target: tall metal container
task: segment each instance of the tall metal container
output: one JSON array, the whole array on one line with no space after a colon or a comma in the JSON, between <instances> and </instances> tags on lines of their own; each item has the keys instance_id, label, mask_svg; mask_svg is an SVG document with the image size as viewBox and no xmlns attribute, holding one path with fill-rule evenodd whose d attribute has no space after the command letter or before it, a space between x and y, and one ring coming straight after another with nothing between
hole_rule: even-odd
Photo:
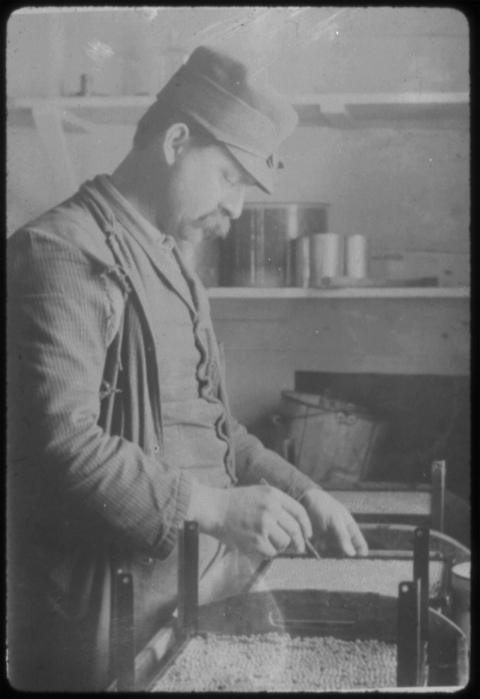
<instances>
[{"instance_id":1,"label":"tall metal container","mask_svg":"<svg viewBox=\"0 0 480 699\"><path fill-rule=\"evenodd\" d=\"M319 203L252 203L246 205L240 217L232 223L232 228L227 238L221 242L219 280L220 286L280 287L294 285L295 260L294 255L294 242L297 238L315 232L324 232L328 230L327 205Z\"/></svg>"}]
</instances>

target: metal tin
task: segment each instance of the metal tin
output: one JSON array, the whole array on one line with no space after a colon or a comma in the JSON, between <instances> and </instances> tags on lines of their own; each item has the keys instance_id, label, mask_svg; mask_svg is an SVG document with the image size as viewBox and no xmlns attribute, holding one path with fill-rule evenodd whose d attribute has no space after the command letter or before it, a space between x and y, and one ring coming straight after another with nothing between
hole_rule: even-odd
<instances>
[{"instance_id":1,"label":"metal tin","mask_svg":"<svg viewBox=\"0 0 480 699\"><path fill-rule=\"evenodd\" d=\"M312 286L322 286L322 281L324 277L337 277L343 275L343 261L344 257L343 236L335 233L322 233L315 232L310 238L310 263L311 267L310 280Z\"/></svg>"},{"instance_id":2,"label":"metal tin","mask_svg":"<svg viewBox=\"0 0 480 699\"><path fill-rule=\"evenodd\" d=\"M246 205L242 215L232 223L232 229L226 240L221 242L220 269L220 285L226 286L279 287L296 285L295 240L316 231L327 231L327 205L318 203L252 203Z\"/></svg>"},{"instance_id":3,"label":"metal tin","mask_svg":"<svg viewBox=\"0 0 480 699\"><path fill-rule=\"evenodd\" d=\"M299 287L305 288L309 286L310 278L310 240L309 236L296 237L294 249L295 253L295 285Z\"/></svg>"},{"instance_id":4,"label":"metal tin","mask_svg":"<svg viewBox=\"0 0 480 699\"><path fill-rule=\"evenodd\" d=\"M346 275L351 278L360 279L367 277L367 263L368 259L367 248L367 241L364 235L356 234L347 237L346 244Z\"/></svg>"}]
</instances>

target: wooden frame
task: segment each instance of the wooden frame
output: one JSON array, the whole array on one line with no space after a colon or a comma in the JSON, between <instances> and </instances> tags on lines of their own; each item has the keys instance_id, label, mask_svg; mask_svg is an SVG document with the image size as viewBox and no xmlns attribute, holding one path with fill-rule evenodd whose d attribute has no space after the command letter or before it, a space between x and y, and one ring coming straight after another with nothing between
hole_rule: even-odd
<instances>
[{"instance_id":1,"label":"wooden frame","mask_svg":"<svg viewBox=\"0 0 480 699\"><path fill-rule=\"evenodd\" d=\"M411 543L414 568L413 580L399 583L399 600L374 594L362 594L330 593L326 591L299 591L295 601L290 600L288 591L279 592L275 597L275 607L279 604L297 610L299 600L308 606L310 597L316 609L324 603L329 608L356 610L352 618L328 622L324 628L329 636L334 629L340 629L340 637L349 638L351 625L361 623L363 630L381 630L381 637L389 637L396 625L395 639L399 645L398 666L398 686L452 685L466 683L468 679L466 640L461 631L449 620L428 607L428 562L431 556L429 530L397 525L401 536ZM185 523L180 543L179 580L180 592L178 615L152 639L135 660L135 691L151 690L159 678L185 649L192 637L206 633L249 633L258 631L267 619L270 626L269 631L275 630L275 619L269 612L266 593L245 593L198 608L198 529L195 523ZM459 560L469 552L459 545L457 550L454 541L438 533L432 532L432 546ZM395 527L391 525L365 525L373 533L383 528L393 536ZM293 626L290 630L297 635L302 630L294 626L305 622L290 620ZM117 681L109 689L116 692L121 688Z\"/></svg>"},{"instance_id":2,"label":"wooden frame","mask_svg":"<svg viewBox=\"0 0 480 699\"><path fill-rule=\"evenodd\" d=\"M374 482L360 481L347 488L325 488L329 493L347 507L358 522L365 523L396 523L420 525L427 524L433 529L443 532L444 528L445 501L446 461L437 461L432 464L431 475L431 484L417 484L410 486L404 483ZM411 505L410 512L385 512L385 501L394 498L399 494L406 494ZM360 498L362 494L375 496L373 505L363 506L367 498Z\"/></svg>"}]
</instances>

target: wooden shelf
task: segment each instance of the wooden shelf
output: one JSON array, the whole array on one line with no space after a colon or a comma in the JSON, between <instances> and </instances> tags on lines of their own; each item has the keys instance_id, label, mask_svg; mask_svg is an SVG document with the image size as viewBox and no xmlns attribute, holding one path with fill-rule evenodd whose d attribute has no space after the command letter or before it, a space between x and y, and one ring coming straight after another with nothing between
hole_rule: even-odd
<instances>
[{"instance_id":1,"label":"wooden shelf","mask_svg":"<svg viewBox=\"0 0 480 699\"><path fill-rule=\"evenodd\" d=\"M276 288L228 287L210 287L207 295L212 299L275 299L279 300L296 299L377 299L462 299L469 298L470 292L469 287L425 287L417 288L409 287L401 288L397 287L387 288L374 287L370 288L316 289L307 289L290 287Z\"/></svg>"},{"instance_id":2,"label":"wooden shelf","mask_svg":"<svg viewBox=\"0 0 480 699\"><path fill-rule=\"evenodd\" d=\"M287 97L297 110L300 126L347 129L364 128L381 128L466 129L469 125L469 93L462 93L348 94L296 95ZM70 97L14 99L7 102L7 124L36 129L47 157L51 163L52 170L60 198L65 199L72 195L79 186L69 150L65 133L92 133L98 126L135 125L154 101L153 95L135 95L131 96L74 96ZM363 298L379 296L379 290L343 290L339 291L319 292L323 296L329 294L339 298L353 296ZM409 297L410 293L402 292L404 297Z\"/></svg>"},{"instance_id":3,"label":"wooden shelf","mask_svg":"<svg viewBox=\"0 0 480 699\"><path fill-rule=\"evenodd\" d=\"M448 127L469 122L469 92L452 93L382 93L360 94L335 93L307 95L291 95L286 98L295 106L300 118L299 126L329 126L339 128L389 125L407 126ZM136 124L146 110L155 101L152 95L131 96L81 96L50 98L14 99L8 106L8 114L23 119L26 125L31 110L46 109L56 111L70 130L90 131L95 125L112 124Z\"/></svg>"},{"instance_id":4,"label":"wooden shelf","mask_svg":"<svg viewBox=\"0 0 480 699\"><path fill-rule=\"evenodd\" d=\"M98 125L135 125L148 108L154 101L153 96L121 96L117 97L101 96L88 96L48 98L29 98L15 100L7 106L8 114L17 123L25 126L34 125L33 116L37 110L53 112L61 118L67 131L89 132Z\"/></svg>"},{"instance_id":5,"label":"wooden shelf","mask_svg":"<svg viewBox=\"0 0 480 699\"><path fill-rule=\"evenodd\" d=\"M294 101L300 120L300 126L327 126L346 129L350 128L395 126L395 128L451 128L466 127L469 122L469 93L410 93L330 94L296 97Z\"/></svg>"}]
</instances>

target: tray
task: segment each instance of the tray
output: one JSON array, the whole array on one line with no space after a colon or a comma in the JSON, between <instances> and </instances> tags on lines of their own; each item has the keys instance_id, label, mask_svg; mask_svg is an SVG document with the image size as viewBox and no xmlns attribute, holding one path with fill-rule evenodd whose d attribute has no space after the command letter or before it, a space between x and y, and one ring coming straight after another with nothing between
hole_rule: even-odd
<instances>
[{"instance_id":1,"label":"tray","mask_svg":"<svg viewBox=\"0 0 480 699\"><path fill-rule=\"evenodd\" d=\"M186 594L180 597L179 621L170 627L170 641L149 679L135 686L150 691L162 691L162 679L170 670L169 678L179 676L181 667L195 648L192 644L228 642L231 646L255 639L267 642L272 639L284 649L295 642L286 639L297 638L299 645L309 639L318 644L321 638L327 643L372 642L376 648L381 643L389 644L390 660L395 645L397 663L396 674L397 686L461 686L468 681L468 653L464 634L448 619L433 609L429 609L425 592L425 572L428 568L428 531L416 529L413 537L415 580L400 582L397 597L367 592L337 591L299 588L261 590L260 582L267 576L272 563L261 565L256 577L242 594L199 607L195 603L194 575L189 570L192 548L191 543L183 548L191 553L179 570L184 579L180 587ZM271 684L260 685L261 677L253 689L243 691L271 691ZM295 566L299 560L286 559L284 563ZM218 690L225 686L220 677Z\"/></svg>"}]
</instances>

